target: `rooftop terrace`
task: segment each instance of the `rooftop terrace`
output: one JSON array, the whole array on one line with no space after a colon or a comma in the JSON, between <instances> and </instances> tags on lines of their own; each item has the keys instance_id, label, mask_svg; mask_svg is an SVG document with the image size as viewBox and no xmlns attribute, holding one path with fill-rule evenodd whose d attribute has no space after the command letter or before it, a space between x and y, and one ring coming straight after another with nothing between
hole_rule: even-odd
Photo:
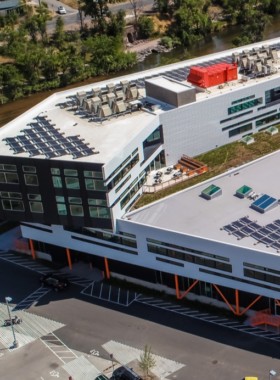
<instances>
[{"instance_id":1,"label":"rooftop terrace","mask_svg":"<svg viewBox=\"0 0 280 380\"><path fill-rule=\"evenodd\" d=\"M280 166L279 168L280 150L274 153L238 168L233 169L221 175L149 205L143 208L132 212L127 216L131 221L189 235L195 236L257 250L274 253L280 250L280 209L278 203L280 197L279 184ZM205 189L220 188L223 193L218 197L208 200L201 196ZM246 188L252 188L245 198L237 197L236 192L244 187L245 183ZM260 201L263 206L262 210L258 210Z\"/></svg>"}]
</instances>

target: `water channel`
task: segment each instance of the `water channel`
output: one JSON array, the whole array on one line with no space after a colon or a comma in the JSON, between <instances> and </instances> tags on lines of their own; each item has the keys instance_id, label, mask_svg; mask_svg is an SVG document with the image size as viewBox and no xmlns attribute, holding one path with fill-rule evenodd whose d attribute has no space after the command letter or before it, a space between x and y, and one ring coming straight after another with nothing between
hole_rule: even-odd
<instances>
[{"instance_id":1,"label":"water channel","mask_svg":"<svg viewBox=\"0 0 280 380\"><path fill-rule=\"evenodd\" d=\"M232 41L238 34L238 27L233 27L222 31L212 36L210 40L194 48L187 49L179 48L175 49L168 53L157 54L153 54L147 57L144 62L137 63L130 71L115 74L115 76L119 76L135 72L146 70L150 68L169 64L183 60L225 50L233 47L232 45ZM0 126L4 125L53 93L59 91L58 89L51 91L47 91L35 94L25 98L6 104L0 106ZM279 15L273 19L271 23L267 28L264 36L264 40L279 37L280 35L280 15ZM76 83L66 88L72 88L106 79L105 77L95 77L83 82Z\"/></svg>"}]
</instances>

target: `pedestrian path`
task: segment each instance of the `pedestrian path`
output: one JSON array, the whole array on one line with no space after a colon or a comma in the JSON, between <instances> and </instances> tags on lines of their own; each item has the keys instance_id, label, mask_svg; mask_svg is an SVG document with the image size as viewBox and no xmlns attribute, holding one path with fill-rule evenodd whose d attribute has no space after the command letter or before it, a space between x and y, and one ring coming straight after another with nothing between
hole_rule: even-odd
<instances>
[{"instance_id":1,"label":"pedestrian path","mask_svg":"<svg viewBox=\"0 0 280 380\"><path fill-rule=\"evenodd\" d=\"M80 356L66 364L65 363L62 367L65 371L71 375L73 379L78 380L91 380L95 379L99 374L100 376L100 371L90 362L84 356Z\"/></svg>"},{"instance_id":2,"label":"pedestrian path","mask_svg":"<svg viewBox=\"0 0 280 380\"><path fill-rule=\"evenodd\" d=\"M43 275L51 272L58 275L62 275L67 278L70 282L79 286L84 287L89 286L93 282L93 278L87 278L86 273L85 276L81 275L75 275L75 266L73 266L73 271L63 269L59 271L55 271L51 270L48 266L44 265L37 261L32 259L30 256L22 254L22 255L17 254L10 251L6 251L2 250L0 253L0 259L7 261L30 270L34 271Z\"/></svg>"},{"instance_id":3,"label":"pedestrian path","mask_svg":"<svg viewBox=\"0 0 280 380\"><path fill-rule=\"evenodd\" d=\"M39 316L26 312L22 310L17 310L16 315L22 319L22 323L14 325L14 330L17 342L18 342L18 347L21 347L45 335L57 330L64 326L64 324L60 323L44 317ZM9 318L6 304L0 304L0 343L6 348L10 350L14 340L11 326L3 326L4 320ZM12 312L12 317L16 314Z\"/></svg>"},{"instance_id":4,"label":"pedestrian path","mask_svg":"<svg viewBox=\"0 0 280 380\"><path fill-rule=\"evenodd\" d=\"M129 346L123 344L115 341L109 341L101 346L109 353L114 353L114 359L119 363L123 365L127 365L132 362L141 360L141 355L143 354L143 350L142 350ZM165 379L166 377L171 375L185 366L184 364L153 354L153 357L155 361L155 365L152 369L152 372L160 379Z\"/></svg>"},{"instance_id":5,"label":"pedestrian path","mask_svg":"<svg viewBox=\"0 0 280 380\"><path fill-rule=\"evenodd\" d=\"M13 308L13 311L21 310L25 310L31 307L31 306L35 306L39 300L41 298L51 291L51 289L42 286L34 292L32 293L24 299Z\"/></svg>"},{"instance_id":6,"label":"pedestrian path","mask_svg":"<svg viewBox=\"0 0 280 380\"><path fill-rule=\"evenodd\" d=\"M59 339L53 332L49 332L49 333L45 335L40 338L41 340L48 349L51 350L54 355L58 358L65 364L72 361L77 358L77 355Z\"/></svg>"},{"instance_id":7,"label":"pedestrian path","mask_svg":"<svg viewBox=\"0 0 280 380\"><path fill-rule=\"evenodd\" d=\"M90 284L87 288L83 289L81 293L85 295L107 301L112 303L117 304L128 307L137 299L138 293L125 289L108 284L104 282L95 282Z\"/></svg>"},{"instance_id":8,"label":"pedestrian path","mask_svg":"<svg viewBox=\"0 0 280 380\"><path fill-rule=\"evenodd\" d=\"M263 329L256 327L251 326L236 320L232 320L223 316L219 316L208 313L198 311L187 307L174 304L170 302L152 297L147 297L143 295L139 295L136 300L137 302L171 312L192 318L198 319L206 322L221 326L252 335L259 337L264 338L270 339L274 341L280 342L280 335L273 331L267 331Z\"/></svg>"}]
</instances>

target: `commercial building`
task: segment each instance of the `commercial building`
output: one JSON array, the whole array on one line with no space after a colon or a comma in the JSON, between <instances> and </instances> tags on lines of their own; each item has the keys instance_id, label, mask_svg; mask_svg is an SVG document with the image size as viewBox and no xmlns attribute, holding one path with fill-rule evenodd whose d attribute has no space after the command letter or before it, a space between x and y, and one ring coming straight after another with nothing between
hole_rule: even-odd
<instances>
[{"instance_id":1,"label":"commercial building","mask_svg":"<svg viewBox=\"0 0 280 380\"><path fill-rule=\"evenodd\" d=\"M279 39L274 39L261 44L219 53L92 85L56 93L0 129L0 218L21 221L22 236L29 239L32 256L45 251L55 260L67 260L70 267L74 259L88 260L105 271L106 276L116 273L152 284L157 283L175 290L179 299L191 291L201 295L223 299L235 314L240 315L249 307L268 306L277 314L280 285L279 252L280 248L280 218L278 205L279 151L227 173L138 210L131 212L131 207L141 195L148 173L176 164L183 155L194 156L232 142L247 138L262 130L277 132L280 116Z\"/></svg>"}]
</instances>

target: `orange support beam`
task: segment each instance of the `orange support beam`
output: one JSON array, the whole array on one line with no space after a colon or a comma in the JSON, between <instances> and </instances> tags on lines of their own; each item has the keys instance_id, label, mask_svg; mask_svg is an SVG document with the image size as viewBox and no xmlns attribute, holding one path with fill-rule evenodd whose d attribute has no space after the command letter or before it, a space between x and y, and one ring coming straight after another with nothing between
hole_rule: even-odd
<instances>
[{"instance_id":1,"label":"orange support beam","mask_svg":"<svg viewBox=\"0 0 280 380\"><path fill-rule=\"evenodd\" d=\"M188 289L181 294L180 291L179 286L178 275L175 275L175 281L176 297L177 299L181 299L185 297L191 290L199 281L197 280L194 281L193 284L188 287Z\"/></svg>"},{"instance_id":2,"label":"orange support beam","mask_svg":"<svg viewBox=\"0 0 280 380\"><path fill-rule=\"evenodd\" d=\"M34 247L33 240L31 239L29 239L30 248L31 250L31 254L34 261L36 259L36 255Z\"/></svg>"},{"instance_id":3,"label":"orange support beam","mask_svg":"<svg viewBox=\"0 0 280 380\"><path fill-rule=\"evenodd\" d=\"M234 309L228 301L221 291L218 287L217 285L213 284L212 284L213 286L220 295L221 297L227 305L231 311L232 311L234 315L237 315L236 311Z\"/></svg>"},{"instance_id":4,"label":"orange support beam","mask_svg":"<svg viewBox=\"0 0 280 380\"><path fill-rule=\"evenodd\" d=\"M108 263L108 259L105 257L104 256L105 269L106 279L110 279L110 272Z\"/></svg>"},{"instance_id":5,"label":"orange support beam","mask_svg":"<svg viewBox=\"0 0 280 380\"><path fill-rule=\"evenodd\" d=\"M214 287L220 295L229 308L233 313L233 314L237 316L241 316L247 312L262 296L258 296L245 308L240 312L239 301L239 295L238 290L235 290L236 304L236 311L231 305L218 287L217 285L213 284Z\"/></svg>"},{"instance_id":6,"label":"orange support beam","mask_svg":"<svg viewBox=\"0 0 280 380\"><path fill-rule=\"evenodd\" d=\"M236 312L238 316L240 312L239 303L239 293L238 289L235 289L235 293L236 307Z\"/></svg>"},{"instance_id":7,"label":"orange support beam","mask_svg":"<svg viewBox=\"0 0 280 380\"><path fill-rule=\"evenodd\" d=\"M68 248L66 248L67 259L68 263L69 269L72 270L72 263L70 249Z\"/></svg>"}]
</instances>

